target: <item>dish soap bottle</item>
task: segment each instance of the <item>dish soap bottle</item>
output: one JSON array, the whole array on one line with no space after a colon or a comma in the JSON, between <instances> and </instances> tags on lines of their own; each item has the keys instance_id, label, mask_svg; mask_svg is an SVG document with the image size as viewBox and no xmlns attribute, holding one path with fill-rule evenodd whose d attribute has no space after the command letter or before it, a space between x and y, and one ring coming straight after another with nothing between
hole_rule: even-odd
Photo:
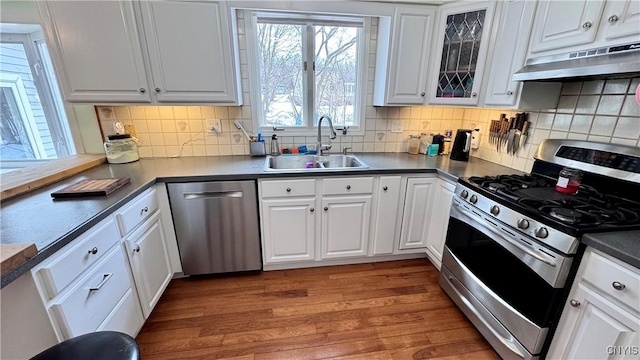
<instances>
[{"instance_id":1,"label":"dish soap bottle","mask_svg":"<svg viewBox=\"0 0 640 360\"><path fill-rule=\"evenodd\" d=\"M270 152L271 156L276 156L280 155L280 148L278 143L278 139L276 134L273 134L271 138L271 150Z\"/></svg>"}]
</instances>

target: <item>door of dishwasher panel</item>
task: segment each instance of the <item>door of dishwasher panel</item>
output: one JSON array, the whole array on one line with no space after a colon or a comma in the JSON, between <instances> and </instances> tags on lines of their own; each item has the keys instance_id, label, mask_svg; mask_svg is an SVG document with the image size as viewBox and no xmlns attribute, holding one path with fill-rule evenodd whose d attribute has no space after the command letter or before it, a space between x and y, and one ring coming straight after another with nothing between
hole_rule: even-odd
<instances>
[{"instance_id":1,"label":"door of dishwasher panel","mask_svg":"<svg viewBox=\"0 0 640 360\"><path fill-rule=\"evenodd\" d=\"M258 207L255 181L167 183L172 215L183 269L185 275L207 274L257 270L262 270L262 265L259 232Z\"/></svg>"}]
</instances>

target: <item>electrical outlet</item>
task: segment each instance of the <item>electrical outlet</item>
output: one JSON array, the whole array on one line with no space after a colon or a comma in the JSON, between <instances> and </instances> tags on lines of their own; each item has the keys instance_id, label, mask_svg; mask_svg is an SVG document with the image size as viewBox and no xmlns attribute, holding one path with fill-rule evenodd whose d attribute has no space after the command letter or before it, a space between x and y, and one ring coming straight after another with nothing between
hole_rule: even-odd
<instances>
[{"instance_id":1,"label":"electrical outlet","mask_svg":"<svg viewBox=\"0 0 640 360\"><path fill-rule=\"evenodd\" d=\"M403 131L403 122L400 120L394 120L392 123L391 133L402 133Z\"/></svg>"},{"instance_id":2,"label":"electrical outlet","mask_svg":"<svg viewBox=\"0 0 640 360\"><path fill-rule=\"evenodd\" d=\"M136 129L134 125L124 125L124 129L126 133L128 133L133 137L137 137L137 134Z\"/></svg>"},{"instance_id":3,"label":"electrical outlet","mask_svg":"<svg viewBox=\"0 0 640 360\"><path fill-rule=\"evenodd\" d=\"M211 134L216 133L222 133L221 119L206 119L206 124L207 132Z\"/></svg>"}]
</instances>

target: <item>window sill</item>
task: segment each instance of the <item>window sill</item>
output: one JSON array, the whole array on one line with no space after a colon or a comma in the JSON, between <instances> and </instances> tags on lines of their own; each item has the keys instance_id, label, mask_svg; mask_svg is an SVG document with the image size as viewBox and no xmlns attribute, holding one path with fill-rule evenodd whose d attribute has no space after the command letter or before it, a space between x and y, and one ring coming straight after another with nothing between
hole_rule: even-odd
<instances>
[{"instance_id":1,"label":"window sill","mask_svg":"<svg viewBox=\"0 0 640 360\"><path fill-rule=\"evenodd\" d=\"M106 157L103 153L102 155L74 155L60 159L51 160L45 164L18 169L1 175L2 189L0 193L0 202L8 199L45 186L55 182L72 176L90 168L94 167L106 162Z\"/></svg>"}]
</instances>

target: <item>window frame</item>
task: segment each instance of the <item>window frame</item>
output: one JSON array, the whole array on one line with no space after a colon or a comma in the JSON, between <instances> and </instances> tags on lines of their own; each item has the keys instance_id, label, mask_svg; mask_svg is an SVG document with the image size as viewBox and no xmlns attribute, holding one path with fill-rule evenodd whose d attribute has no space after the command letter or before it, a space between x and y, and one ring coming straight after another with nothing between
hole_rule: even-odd
<instances>
[{"instance_id":1,"label":"window frame","mask_svg":"<svg viewBox=\"0 0 640 360\"><path fill-rule=\"evenodd\" d=\"M84 152L76 130L73 126L76 122L72 109L63 99L57 81L57 76L51 62L48 67L42 56L41 52L46 50L41 47L42 43L50 52L42 30L26 31L27 28L31 29L34 25L25 25L24 32L19 32L21 25L6 24L12 30L16 28L15 32L4 32L0 34L0 43L19 44L23 45L26 56L48 128L54 142L57 158L24 159L20 160L0 159L0 169L14 169L38 165ZM35 143L41 143L40 138ZM32 111L29 106L28 112Z\"/></svg>"},{"instance_id":2,"label":"window frame","mask_svg":"<svg viewBox=\"0 0 640 360\"><path fill-rule=\"evenodd\" d=\"M303 89L306 93L304 97L303 110L307 122L306 126L286 127L278 127L277 131L271 126L262 125L263 114L261 106L258 105L262 98L259 64L258 45L256 35L257 18L259 13L272 13L280 15L292 14L284 10L266 10L245 9L237 11L244 11L245 31L246 36L249 84L250 89L249 94L252 104L251 109L254 129L261 131L263 135L268 136L275 133L281 136L317 136L317 125L315 121L309 122L308 119L313 119L315 107L308 104L309 100L314 101L315 73L309 70L303 77ZM294 16L326 18L328 16L335 16L336 18L355 17L362 19L362 27L358 38L357 71L357 81L355 85L359 92L356 98L355 116L358 120L358 126L348 126L347 135L365 135L365 121L369 80L369 62L371 34L371 17L362 15L334 14L304 12L295 14ZM306 31L307 39L303 45L313 44L313 37L312 32ZM303 55L307 48L303 46ZM341 129L343 126L335 126Z\"/></svg>"}]
</instances>

